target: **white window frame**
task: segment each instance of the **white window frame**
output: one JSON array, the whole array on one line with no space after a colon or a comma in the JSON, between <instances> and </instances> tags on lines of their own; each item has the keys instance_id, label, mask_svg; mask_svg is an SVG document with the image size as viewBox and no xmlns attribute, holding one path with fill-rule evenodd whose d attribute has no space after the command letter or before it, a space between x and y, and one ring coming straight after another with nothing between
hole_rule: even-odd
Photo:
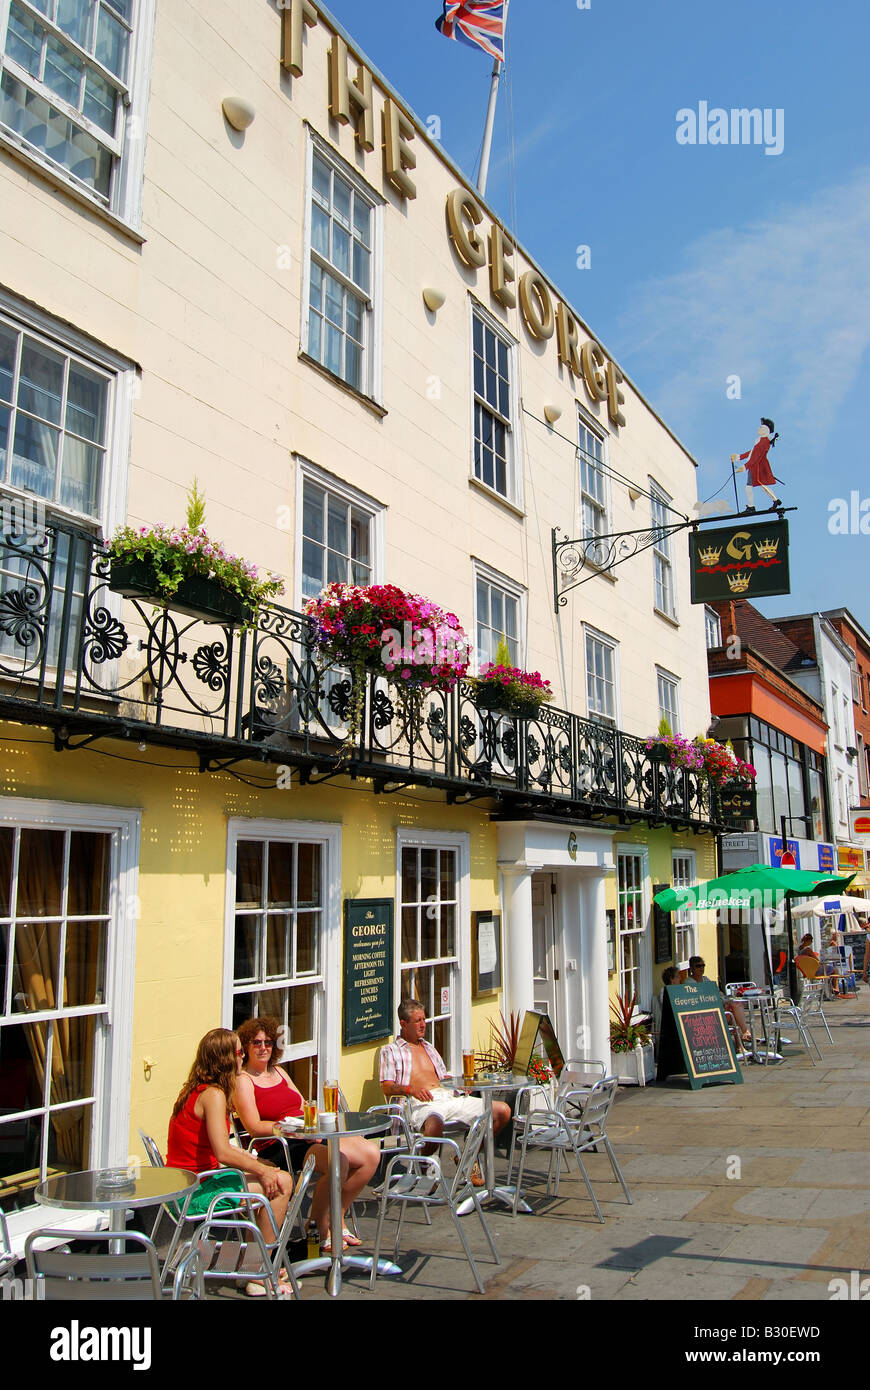
<instances>
[{"instance_id":1,"label":"white window frame","mask_svg":"<svg viewBox=\"0 0 870 1390\"><path fill-rule=\"evenodd\" d=\"M141 231L145 149L153 56L156 0L136 0L133 11L127 87L111 74L112 83L123 92L120 136L114 139L20 67L5 51L8 21L12 0L0 0L0 69L8 69L15 79L110 150L115 160L108 203L102 196L34 146L7 129L0 128L0 143L27 164L39 170L52 184L63 189L113 222L137 232ZM70 37L48 20L30 0L17 0L22 8L32 14L50 34L54 33L90 67L99 73L103 71L100 64Z\"/></svg>"},{"instance_id":2,"label":"white window frame","mask_svg":"<svg viewBox=\"0 0 870 1390\"><path fill-rule=\"evenodd\" d=\"M302 529L304 484L306 480L332 494L345 503L367 514L371 520L372 572L372 584L382 584L385 576L385 556L386 506L326 471L303 455L295 454L296 470L294 553L294 581L295 607L300 611L304 601L302 590Z\"/></svg>"},{"instance_id":3,"label":"white window frame","mask_svg":"<svg viewBox=\"0 0 870 1390\"><path fill-rule=\"evenodd\" d=\"M470 481L489 495L518 509L522 509L522 470L520 466L518 405L518 342L491 312L473 296L469 296L470 308L469 335L470 429ZM509 414L505 416L494 410L484 396L478 397L475 388L474 363L474 319L479 319L485 330L494 334L507 349L509 377ZM478 403L506 427L506 476L507 490L503 493L477 476L475 456L475 416Z\"/></svg>"},{"instance_id":4,"label":"white window frame","mask_svg":"<svg viewBox=\"0 0 870 1390\"><path fill-rule=\"evenodd\" d=\"M371 400L384 407L383 376L384 313L383 308L384 260L384 200L341 156L338 152L309 127L306 153L304 233L300 341L300 352L343 388L356 396ZM364 330L362 386L357 387L335 373L309 351L311 268L313 250L312 239L313 166L315 152L353 186L354 190L370 204L372 213L371 279ZM357 299L365 299L363 291L331 263L323 261L328 270Z\"/></svg>"},{"instance_id":5,"label":"white window frame","mask_svg":"<svg viewBox=\"0 0 870 1390\"><path fill-rule=\"evenodd\" d=\"M654 610L675 623L678 619L676 589L676 579L671 535L659 535L652 545L654 572ZM653 530L670 524L669 513L673 499L650 477L651 526ZM659 574L662 578L661 587L664 593L665 607L661 606L658 601ZM656 515L657 509L661 509L661 515ZM666 607L669 598L671 607Z\"/></svg>"},{"instance_id":6,"label":"white window frame","mask_svg":"<svg viewBox=\"0 0 870 1390\"><path fill-rule=\"evenodd\" d=\"M705 606L705 634L706 646L708 650L722 646L721 617L716 611L708 606Z\"/></svg>"},{"instance_id":7,"label":"white window frame","mask_svg":"<svg viewBox=\"0 0 870 1390\"><path fill-rule=\"evenodd\" d=\"M659 714L659 720L666 716L674 734L681 732L682 726L681 699L681 685L680 678L658 665L655 667L657 684L657 699ZM673 711L664 708L662 701L662 691L664 687L670 687L674 695L674 706Z\"/></svg>"},{"instance_id":8,"label":"white window frame","mask_svg":"<svg viewBox=\"0 0 870 1390\"><path fill-rule=\"evenodd\" d=\"M459 995L453 1006L452 1056L444 1059L449 1071L455 1073L461 1063L461 1049L471 1038L471 942L470 919L470 835L466 832L451 832L399 828L396 833L396 903L398 908L394 925L394 994L397 1008L400 1000L402 962L401 952L402 852L406 848L436 848L456 851L457 877L456 964L454 968L454 989ZM398 1033L398 1024L394 1019L394 1028Z\"/></svg>"},{"instance_id":9,"label":"white window frame","mask_svg":"<svg viewBox=\"0 0 870 1390\"><path fill-rule=\"evenodd\" d=\"M697 952L697 928L696 915L684 908L677 908L674 913L674 962L688 959ZM676 889L692 887L697 883L697 860L695 851L686 849L672 849L672 887ZM678 866L679 861L685 861L687 868L685 874Z\"/></svg>"},{"instance_id":10,"label":"white window frame","mask_svg":"<svg viewBox=\"0 0 870 1390\"><path fill-rule=\"evenodd\" d=\"M342 826L337 823L272 819L249 819L234 817L228 819L222 1007L223 1026L232 1028L233 1006L237 844L242 839L314 843L321 847L323 896L321 973L323 978L323 1006L320 1011L317 1051L319 1076L338 1075L340 1056L340 992L341 964Z\"/></svg>"},{"instance_id":11,"label":"white window frame","mask_svg":"<svg viewBox=\"0 0 870 1390\"><path fill-rule=\"evenodd\" d=\"M578 483L580 503L580 535L586 540L610 533L612 529L612 499L608 466L608 436L590 422L589 418L578 402L577 407L578 448ZM599 474L601 487L601 498L584 489L584 462ZM598 441L601 447L601 461L593 460L583 446L581 432L591 436ZM587 504L596 516L596 526L591 530L585 525ZM595 555L586 555L592 563L596 564Z\"/></svg>"},{"instance_id":12,"label":"white window frame","mask_svg":"<svg viewBox=\"0 0 870 1390\"><path fill-rule=\"evenodd\" d=\"M651 961L651 899L649 850L647 846L635 843L615 844L617 868L616 887L617 898L616 917L616 971L619 993L624 994L621 947L623 937L630 935L639 938L637 970L638 974L638 992L637 1009L647 1011L652 1004ZM640 861L641 892L643 927L624 932L621 926L619 906L619 858L637 857Z\"/></svg>"},{"instance_id":13,"label":"white window frame","mask_svg":"<svg viewBox=\"0 0 870 1390\"><path fill-rule=\"evenodd\" d=\"M518 654L517 667L524 668L526 656L527 614L527 591L519 584L484 563L472 557L473 573L473 636L475 669L479 670L477 638L478 624L478 599L477 590L479 581L493 588L501 590L503 595L517 602L517 638Z\"/></svg>"},{"instance_id":14,"label":"white window frame","mask_svg":"<svg viewBox=\"0 0 870 1390\"><path fill-rule=\"evenodd\" d=\"M607 634L585 622L581 627L583 634L583 664L585 685L584 696L587 719L598 723L605 727L617 729L621 727L621 708L619 642ZM595 642L611 651L613 666L614 712L612 722L610 717L590 708L589 689L588 640Z\"/></svg>"},{"instance_id":15,"label":"white window frame","mask_svg":"<svg viewBox=\"0 0 870 1390\"><path fill-rule=\"evenodd\" d=\"M75 1011L104 1013L105 1031L95 1044L91 1153L93 1168L123 1164L127 1162L129 1142L136 942L139 908L138 887L141 809L8 797L0 799L0 825L43 830L88 830L112 835L110 870L109 913L113 925L107 934L106 980L107 994L106 1008ZM9 1215L10 1234L15 1252L22 1254L25 1234L45 1223L45 1208L34 1204ZM14 1022L56 1017L57 1011L16 1016ZM65 1213L51 1224L82 1224L76 1213Z\"/></svg>"}]
</instances>

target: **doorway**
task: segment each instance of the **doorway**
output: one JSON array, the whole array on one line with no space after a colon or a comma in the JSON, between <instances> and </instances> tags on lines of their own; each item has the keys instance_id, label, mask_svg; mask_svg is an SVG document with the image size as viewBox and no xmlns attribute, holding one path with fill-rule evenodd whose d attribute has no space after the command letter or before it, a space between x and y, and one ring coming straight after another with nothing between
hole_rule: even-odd
<instances>
[{"instance_id":1,"label":"doorway","mask_svg":"<svg viewBox=\"0 0 870 1390\"><path fill-rule=\"evenodd\" d=\"M548 1015L558 1037L561 1020L560 997L560 962L557 945L558 897L556 878L551 873L536 872L532 878L533 989L535 1010Z\"/></svg>"}]
</instances>

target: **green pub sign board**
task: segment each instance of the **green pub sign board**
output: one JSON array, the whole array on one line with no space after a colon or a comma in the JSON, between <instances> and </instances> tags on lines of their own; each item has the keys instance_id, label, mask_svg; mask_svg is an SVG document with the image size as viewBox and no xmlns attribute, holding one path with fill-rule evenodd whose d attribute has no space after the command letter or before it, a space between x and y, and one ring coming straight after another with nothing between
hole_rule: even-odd
<instances>
[{"instance_id":1,"label":"green pub sign board","mask_svg":"<svg viewBox=\"0 0 870 1390\"><path fill-rule=\"evenodd\" d=\"M752 524L733 523L730 527L693 530L689 536L689 547L692 603L697 604L738 597L753 601L758 597L788 594L790 589L788 549L788 524L784 519Z\"/></svg>"},{"instance_id":2,"label":"green pub sign board","mask_svg":"<svg viewBox=\"0 0 870 1390\"><path fill-rule=\"evenodd\" d=\"M699 985L687 980L684 984L666 987L664 993L657 1073L657 1080L662 1081L670 1074L686 1072L693 1091L707 1084L728 1083L741 1084L743 1079L732 1045L725 1019L719 990L711 981L702 981Z\"/></svg>"},{"instance_id":3,"label":"green pub sign board","mask_svg":"<svg viewBox=\"0 0 870 1390\"><path fill-rule=\"evenodd\" d=\"M394 1031L393 1004L394 903L392 899L377 900L349 899L344 902L343 1042L345 1046L376 1041L392 1035Z\"/></svg>"}]
</instances>

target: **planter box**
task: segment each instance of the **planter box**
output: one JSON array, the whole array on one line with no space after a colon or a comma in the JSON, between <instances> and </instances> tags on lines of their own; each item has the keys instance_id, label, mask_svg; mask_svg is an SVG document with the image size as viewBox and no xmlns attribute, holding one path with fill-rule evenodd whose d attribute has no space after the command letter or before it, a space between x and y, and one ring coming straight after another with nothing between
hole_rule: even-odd
<instances>
[{"instance_id":1,"label":"planter box","mask_svg":"<svg viewBox=\"0 0 870 1390\"><path fill-rule=\"evenodd\" d=\"M237 593L226 589L212 577L192 576L183 580L173 596L169 599L158 593L154 569L149 560L136 558L131 560L112 559L110 566L110 588L125 597L149 600L185 615L225 624L234 625L253 621L254 611Z\"/></svg>"},{"instance_id":2,"label":"planter box","mask_svg":"<svg viewBox=\"0 0 870 1390\"><path fill-rule=\"evenodd\" d=\"M514 719L533 719L539 714L541 705L516 707L511 703L510 698L506 696L497 688L479 688L474 695L474 702L478 710Z\"/></svg>"},{"instance_id":3,"label":"planter box","mask_svg":"<svg viewBox=\"0 0 870 1390\"><path fill-rule=\"evenodd\" d=\"M670 764L671 758L671 749L659 745L653 745L648 751L648 755L651 762L665 764Z\"/></svg>"},{"instance_id":4,"label":"planter box","mask_svg":"<svg viewBox=\"0 0 870 1390\"><path fill-rule=\"evenodd\" d=\"M652 1044L640 1049L640 1059L637 1050L625 1053L610 1053L610 1075L616 1076L621 1084L639 1085L643 1086L650 1083L655 1078L655 1060Z\"/></svg>"}]
</instances>

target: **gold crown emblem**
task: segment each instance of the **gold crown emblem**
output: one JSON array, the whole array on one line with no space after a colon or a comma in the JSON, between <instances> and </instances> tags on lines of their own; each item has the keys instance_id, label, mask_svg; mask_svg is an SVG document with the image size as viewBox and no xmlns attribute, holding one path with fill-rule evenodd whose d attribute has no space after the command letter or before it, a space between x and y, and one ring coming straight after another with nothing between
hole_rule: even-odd
<instances>
[{"instance_id":1,"label":"gold crown emblem","mask_svg":"<svg viewBox=\"0 0 870 1390\"><path fill-rule=\"evenodd\" d=\"M726 576L730 590L735 593L744 593L749 587L752 575L739 572L735 574L729 574Z\"/></svg>"},{"instance_id":2,"label":"gold crown emblem","mask_svg":"<svg viewBox=\"0 0 870 1390\"><path fill-rule=\"evenodd\" d=\"M759 559L772 559L776 557L778 550L779 541L766 540L762 543L755 546Z\"/></svg>"},{"instance_id":3,"label":"gold crown emblem","mask_svg":"<svg viewBox=\"0 0 870 1390\"><path fill-rule=\"evenodd\" d=\"M722 553L721 548L716 549L712 547L699 550L699 556L703 567L710 567L717 564Z\"/></svg>"}]
</instances>

